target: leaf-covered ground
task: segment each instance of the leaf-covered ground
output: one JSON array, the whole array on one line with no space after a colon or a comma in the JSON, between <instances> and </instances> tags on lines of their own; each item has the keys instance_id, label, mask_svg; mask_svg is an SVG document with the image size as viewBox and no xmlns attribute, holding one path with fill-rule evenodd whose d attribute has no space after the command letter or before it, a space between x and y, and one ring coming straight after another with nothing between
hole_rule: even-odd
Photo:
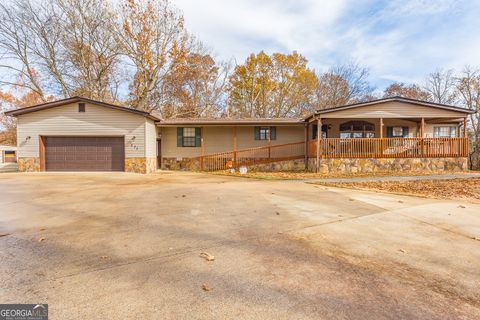
<instances>
[{"instance_id":1,"label":"leaf-covered ground","mask_svg":"<svg viewBox=\"0 0 480 320\"><path fill-rule=\"evenodd\" d=\"M241 174L237 172L231 173L228 171L218 171L211 174L234 176L249 178L261 179L276 180L287 180L310 179L342 178L367 177L379 177L392 176L392 173L371 173L339 174L325 174L309 172L260 172L250 171L245 174ZM407 172L395 172L394 176L421 176L425 175L448 174L455 174L470 173L468 172L451 172L439 171L437 172L431 171L429 172L421 172L417 173Z\"/></svg>"},{"instance_id":2,"label":"leaf-covered ground","mask_svg":"<svg viewBox=\"0 0 480 320\"><path fill-rule=\"evenodd\" d=\"M380 181L358 182L338 182L316 183L327 186L377 191L412 195L421 196L444 199L460 199L473 200L476 202L480 201L480 178L469 178L466 179L432 180L402 181Z\"/></svg>"}]
</instances>

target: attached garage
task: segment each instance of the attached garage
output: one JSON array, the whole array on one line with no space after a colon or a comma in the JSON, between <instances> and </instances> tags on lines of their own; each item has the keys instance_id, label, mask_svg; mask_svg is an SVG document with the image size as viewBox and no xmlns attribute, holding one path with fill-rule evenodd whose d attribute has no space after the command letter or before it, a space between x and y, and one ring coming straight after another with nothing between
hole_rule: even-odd
<instances>
[{"instance_id":1,"label":"attached garage","mask_svg":"<svg viewBox=\"0 0 480 320\"><path fill-rule=\"evenodd\" d=\"M124 147L124 137L118 137L47 137L41 137L44 147L44 154L40 156L44 158L46 171L124 171L125 156Z\"/></svg>"},{"instance_id":2,"label":"attached garage","mask_svg":"<svg viewBox=\"0 0 480 320\"><path fill-rule=\"evenodd\" d=\"M75 97L10 111L5 114L17 117L18 166L20 171L120 171L142 173L148 173L157 171L157 134L155 122L160 120L149 113L133 109L97 101L81 97Z\"/></svg>"}]
</instances>

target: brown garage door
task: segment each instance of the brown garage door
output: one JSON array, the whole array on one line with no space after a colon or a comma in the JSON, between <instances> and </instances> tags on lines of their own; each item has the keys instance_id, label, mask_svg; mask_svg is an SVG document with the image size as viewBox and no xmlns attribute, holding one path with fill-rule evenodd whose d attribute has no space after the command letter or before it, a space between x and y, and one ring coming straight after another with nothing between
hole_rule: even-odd
<instances>
[{"instance_id":1,"label":"brown garage door","mask_svg":"<svg viewBox=\"0 0 480 320\"><path fill-rule=\"evenodd\" d=\"M45 137L45 167L46 171L124 171L124 137Z\"/></svg>"}]
</instances>

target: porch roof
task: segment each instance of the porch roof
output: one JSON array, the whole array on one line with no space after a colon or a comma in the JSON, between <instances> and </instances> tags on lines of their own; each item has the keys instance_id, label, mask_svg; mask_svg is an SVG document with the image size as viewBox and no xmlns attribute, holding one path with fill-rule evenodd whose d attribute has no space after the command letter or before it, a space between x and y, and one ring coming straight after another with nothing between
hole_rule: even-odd
<instances>
[{"instance_id":1,"label":"porch roof","mask_svg":"<svg viewBox=\"0 0 480 320\"><path fill-rule=\"evenodd\" d=\"M169 126L192 125L208 125L212 126L233 125L296 125L300 125L304 124L304 120L299 118L244 118L240 119L224 118L177 118L175 119L168 119L157 122L157 126Z\"/></svg>"},{"instance_id":2,"label":"porch roof","mask_svg":"<svg viewBox=\"0 0 480 320\"><path fill-rule=\"evenodd\" d=\"M474 110L449 105L434 103L397 96L395 97L379 99L366 102L351 104L322 110L318 110L313 114L306 118L307 121L316 116L324 116L332 119L336 115L340 118L416 118L423 117L419 114L429 109L432 111L426 113L429 117L436 118L463 118L470 114L476 113ZM356 111L351 109L364 109L364 111Z\"/></svg>"}]
</instances>

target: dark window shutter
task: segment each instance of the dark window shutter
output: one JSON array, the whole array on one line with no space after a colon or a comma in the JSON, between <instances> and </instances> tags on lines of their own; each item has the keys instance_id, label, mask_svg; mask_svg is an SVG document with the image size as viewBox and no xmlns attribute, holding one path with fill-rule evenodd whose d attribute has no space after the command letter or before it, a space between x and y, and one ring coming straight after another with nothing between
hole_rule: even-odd
<instances>
[{"instance_id":1,"label":"dark window shutter","mask_svg":"<svg viewBox=\"0 0 480 320\"><path fill-rule=\"evenodd\" d=\"M314 124L316 125L312 125L312 140L316 139L317 137L317 133L318 125Z\"/></svg>"},{"instance_id":2,"label":"dark window shutter","mask_svg":"<svg viewBox=\"0 0 480 320\"><path fill-rule=\"evenodd\" d=\"M392 138L393 136L393 127L387 127L386 134L387 132L387 138Z\"/></svg>"},{"instance_id":3,"label":"dark window shutter","mask_svg":"<svg viewBox=\"0 0 480 320\"><path fill-rule=\"evenodd\" d=\"M183 128L179 127L177 127L177 147L183 147Z\"/></svg>"},{"instance_id":4,"label":"dark window shutter","mask_svg":"<svg viewBox=\"0 0 480 320\"><path fill-rule=\"evenodd\" d=\"M195 147L200 147L201 145L201 128L195 128Z\"/></svg>"},{"instance_id":5,"label":"dark window shutter","mask_svg":"<svg viewBox=\"0 0 480 320\"><path fill-rule=\"evenodd\" d=\"M270 140L276 140L276 127L270 127Z\"/></svg>"},{"instance_id":6,"label":"dark window shutter","mask_svg":"<svg viewBox=\"0 0 480 320\"><path fill-rule=\"evenodd\" d=\"M254 130L254 134L255 140L260 140L260 127L255 127Z\"/></svg>"},{"instance_id":7,"label":"dark window shutter","mask_svg":"<svg viewBox=\"0 0 480 320\"><path fill-rule=\"evenodd\" d=\"M408 137L409 131L409 127L403 127L402 129L403 133L403 137L406 138Z\"/></svg>"}]
</instances>

